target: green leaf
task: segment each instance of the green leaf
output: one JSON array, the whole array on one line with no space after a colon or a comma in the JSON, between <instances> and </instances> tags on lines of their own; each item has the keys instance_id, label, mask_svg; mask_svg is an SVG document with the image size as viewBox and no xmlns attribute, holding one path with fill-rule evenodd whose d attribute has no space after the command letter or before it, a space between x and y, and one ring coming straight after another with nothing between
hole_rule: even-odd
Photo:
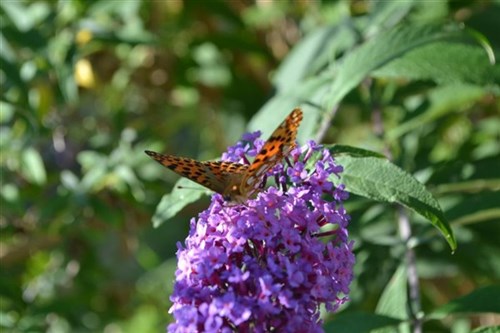
<instances>
[{"instance_id":1,"label":"green leaf","mask_svg":"<svg viewBox=\"0 0 500 333\"><path fill-rule=\"evenodd\" d=\"M402 57L391 62L374 72L372 76L388 78L389 77L398 78L402 77L413 80L433 80L442 84L447 84L463 82L467 82L479 84L485 84L492 81L492 72L493 66L490 64L487 53L481 46L468 43L462 43L459 41L444 41L422 46L409 52Z\"/></svg>"},{"instance_id":2,"label":"green leaf","mask_svg":"<svg viewBox=\"0 0 500 333\"><path fill-rule=\"evenodd\" d=\"M301 80L308 75L311 62L316 58L323 48L325 40L331 40L330 36L335 33L335 29L330 26L326 27L323 27L309 34L292 49L280 66L274 77L273 82L278 90L279 91L286 91L300 84Z\"/></svg>"},{"instance_id":3,"label":"green leaf","mask_svg":"<svg viewBox=\"0 0 500 333\"><path fill-rule=\"evenodd\" d=\"M382 1L372 2L369 4L370 8L367 18L368 20L366 28L364 30L365 35L372 35L380 30L395 26L399 22L405 18L407 14L412 8L418 4L418 1L412 0L405 1ZM430 4L426 5L430 7Z\"/></svg>"},{"instance_id":4,"label":"green leaf","mask_svg":"<svg viewBox=\"0 0 500 333\"><path fill-rule=\"evenodd\" d=\"M340 61L336 72L326 71L315 77L305 80L299 84L282 83L285 81L294 79L283 74L278 75L277 83L282 86L281 91L276 96L269 100L252 121L248 127L252 130L259 129L263 131L265 139L274 128L270 117L275 117L281 119L296 106L303 105L307 102L311 105L315 105L316 112L311 112L309 117L305 109L305 119L303 127L307 129L299 131L299 139L304 140L313 137L315 130L315 124L319 123L322 115L317 109L330 110L341 101L344 96L375 70L402 56L407 52L426 44L460 37L465 39L465 34L461 31L456 30L444 31L440 26L400 26L378 35L364 44L345 55ZM298 56L291 54L292 59L287 63L286 68L290 68L294 62L299 69L298 77L305 75L306 65L296 60ZM328 37L326 30L316 36L311 37L312 43L319 41L319 36ZM307 51L296 51L305 56ZM328 52L324 48L322 52ZM306 127L306 119L309 124ZM318 56L322 54L313 53Z\"/></svg>"},{"instance_id":5,"label":"green leaf","mask_svg":"<svg viewBox=\"0 0 500 333\"><path fill-rule=\"evenodd\" d=\"M381 295L375 311L378 315L388 315L403 320L408 319L407 306L409 301L407 295L407 272L405 264L402 263L394 274Z\"/></svg>"},{"instance_id":6,"label":"green leaf","mask_svg":"<svg viewBox=\"0 0 500 333\"><path fill-rule=\"evenodd\" d=\"M453 300L450 302L438 308L428 315L429 318L440 319L452 314L463 313L500 313L500 286L492 285L477 289L466 295Z\"/></svg>"},{"instance_id":7,"label":"green leaf","mask_svg":"<svg viewBox=\"0 0 500 333\"><path fill-rule=\"evenodd\" d=\"M47 176L44 164L39 152L32 148L28 148L22 152L22 172L24 176L29 182L41 185L45 183L47 179Z\"/></svg>"},{"instance_id":8,"label":"green leaf","mask_svg":"<svg viewBox=\"0 0 500 333\"><path fill-rule=\"evenodd\" d=\"M379 34L351 52L346 54L339 66L337 74L333 82L325 104L327 110L333 109L342 99L346 94L359 84L373 71L404 55L406 53L418 47L430 43L464 36L463 32L456 30L444 31L442 27L433 25L417 26L406 26L396 27L386 32Z\"/></svg>"},{"instance_id":9,"label":"green leaf","mask_svg":"<svg viewBox=\"0 0 500 333\"><path fill-rule=\"evenodd\" d=\"M411 175L389 161L380 158L370 157L338 156L335 160L339 165L343 166L344 170L341 174L340 180L332 177L332 182L345 184L347 191L373 200L392 203L396 202L408 208L421 215L431 222L443 235L453 251L456 247L456 240L439 204L430 192L426 190L425 186L419 182Z\"/></svg>"},{"instance_id":10,"label":"green leaf","mask_svg":"<svg viewBox=\"0 0 500 333\"><path fill-rule=\"evenodd\" d=\"M491 222L498 221L500 218L500 209L498 203L498 190L490 191L487 189L481 191L479 190L475 192L464 193L457 195L447 195L443 197L452 201L448 201L446 210L448 219L453 226L463 225L490 221ZM493 183L496 180L492 180Z\"/></svg>"},{"instance_id":11,"label":"green leaf","mask_svg":"<svg viewBox=\"0 0 500 333\"><path fill-rule=\"evenodd\" d=\"M380 315L389 315L397 318L403 321L408 319L407 307L409 302L408 298L407 275L407 270L405 264L401 263L389 282L386 286L378 302L375 312ZM387 327L375 330L371 333L409 333L410 331L407 323L401 322L398 328L391 327Z\"/></svg>"},{"instance_id":12,"label":"green leaf","mask_svg":"<svg viewBox=\"0 0 500 333\"><path fill-rule=\"evenodd\" d=\"M78 100L78 88L74 78L72 70L67 66L60 66L55 68L55 72L57 73L59 87L63 96L68 103L72 105L76 104Z\"/></svg>"},{"instance_id":13,"label":"green leaf","mask_svg":"<svg viewBox=\"0 0 500 333\"><path fill-rule=\"evenodd\" d=\"M292 49L278 69L273 79L273 82L280 93L287 91L298 86L302 86L304 79L310 75L314 74L315 70L325 66L334 58L335 52L340 52L353 46L356 40L356 34L349 25L336 25L330 26L322 27L310 33Z\"/></svg>"},{"instance_id":14,"label":"green leaf","mask_svg":"<svg viewBox=\"0 0 500 333\"><path fill-rule=\"evenodd\" d=\"M420 127L425 126L434 121L449 114L466 109L481 98L489 93L488 89L483 87L470 84L457 83L438 87L430 92L429 97L429 106L425 112L405 122L399 126L388 131L387 136L390 140L397 138L410 131Z\"/></svg>"},{"instance_id":15,"label":"green leaf","mask_svg":"<svg viewBox=\"0 0 500 333\"><path fill-rule=\"evenodd\" d=\"M491 326L489 327L480 327L475 329L470 333L499 333L500 331L500 326Z\"/></svg>"},{"instance_id":16,"label":"green leaf","mask_svg":"<svg viewBox=\"0 0 500 333\"><path fill-rule=\"evenodd\" d=\"M18 30L24 32L30 30L35 31L37 24L44 21L50 13L50 9L48 4L44 3L33 3L28 6L25 5L20 2L10 1L2 2L1 7L8 17Z\"/></svg>"},{"instance_id":17,"label":"green leaf","mask_svg":"<svg viewBox=\"0 0 500 333\"><path fill-rule=\"evenodd\" d=\"M318 111L318 107L314 107L309 105L304 105L304 102L311 100L311 96L318 95L327 88L331 78L326 76L319 76L305 81L302 85L298 86L283 94L279 94L267 102L251 120L248 127L250 131L260 130L263 133L262 138L267 139L272 132L296 106L301 106L304 112L304 120L300 127L298 136L299 142L303 142L313 136L315 126L318 122L320 114Z\"/></svg>"},{"instance_id":18,"label":"green leaf","mask_svg":"<svg viewBox=\"0 0 500 333\"><path fill-rule=\"evenodd\" d=\"M453 225L462 225L471 224L490 221L500 221L500 208L495 208L491 209L487 209L476 212L468 215L464 215L452 221Z\"/></svg>"},{"instance_id":19,"label":"green leaf","mask_svg":"<svg viewBox=\"0 0 500 333\"><path fill-rule=\"evenodd\" d=\"M367 313L355 312L356 313L340 314L333 320L327 322L324 326L325 332L346 333L360 333L369 332L375 329L390 326L397 326L400 322L400 320L395 318L381 315Z\"/></svg>"},{"instance_id":20,"label":"green leaf","mask_svg":"<svg viewBox=\"0 0 500 333\"><path fill-rule=\"evenodd\" d=\"M346 154L353 157L372 157L381 158L385 159L386 157L380 153L360 148L346 145L332 144L334 145L329 146L329 149L332 154L332 155L336 156L342 154Z\"/></svg>"},{"instance_id":21,"label":"green leaf","mask_svg":"<svg viewBox=\"0 0 500 333\"><path fill-rule=\"evenodd\" d=\"M209 191L205 189L205 188L185 178L181 178L176 184L172 192L163 196L152 219L153 225L155 228L174 216L187 205L196 201Z\"/></svg>"}]
</instances>

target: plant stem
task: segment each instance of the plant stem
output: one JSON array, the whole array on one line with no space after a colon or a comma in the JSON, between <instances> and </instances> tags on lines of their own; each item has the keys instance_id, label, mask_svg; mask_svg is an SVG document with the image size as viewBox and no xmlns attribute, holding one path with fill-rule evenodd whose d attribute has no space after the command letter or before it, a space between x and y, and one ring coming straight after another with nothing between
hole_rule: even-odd
<instances>
[{"instance_id":1,"label":"plant stem","mask_svg":"<svg viewBox=\"0 0 500 333\"><path fill-rule=\"evenodd\" d=\"M314 139L317 143L321 143L325 136L330 126L332 121L338 110L338 106L333 107L329 112L327 111L324 116Z\"/></svg>"},{"instance_id":2,"label":"plant stem","mask_svg":"<svg viewBox=\"0 0 500 333\"><path fill-rule=\"evenodd\" d=\"M411 238L412 234L410 223L407 212L403 206L397 205L398 224L400 235L405 245L405 258L407 265L407 274L409 301L409 308L410 314L413 324L413 333L422 333L422 320L420 315L421 311L420 287L416 265L416 258L414 250L412 246L409 242ZM372 120L375 133L382 138L384 131L383 116L381 104L372 91L371 95L372 99ZM388 159L392 160L392 154L389 146L386 142L384 145L384 154ZM372 82L369 83L371 87Z\"/></svg>"},{"instance_id":3,"label":"plant stem","mask_svg":"<svg viewBox=\"0 0 500 333\"><path fill-rule=\"evenodd\" d=\"M413 333L422 333L422 322L420 314L421 310L420 288L419 283L418 275L416 267L416 258L414 250L412 246L409 242L412 234L410 223L407 213L404 207L398 205L398 224L401 237L405 244L405 257L407 264L407 274L409 293L409 303L410 313L413 324Z\"/></svg>"}]
</instances>

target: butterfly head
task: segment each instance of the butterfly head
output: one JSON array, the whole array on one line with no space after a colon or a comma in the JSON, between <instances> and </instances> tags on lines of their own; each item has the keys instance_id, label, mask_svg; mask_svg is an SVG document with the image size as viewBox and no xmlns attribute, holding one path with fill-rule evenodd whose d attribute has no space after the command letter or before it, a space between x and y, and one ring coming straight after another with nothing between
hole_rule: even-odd
<instances>
[{"instance_id":1,"label":"butterfly head","mask_svg":"<svg viewBox=\"0 0 500 333\"><path fill-rule=\"evenodd\" d=\"M236 182L231 184L224 190L222 194L223 198L226 202L242 203L247 200L248 196L241 192L240 186L239 186Z\"/></svg>"}]
</instances>

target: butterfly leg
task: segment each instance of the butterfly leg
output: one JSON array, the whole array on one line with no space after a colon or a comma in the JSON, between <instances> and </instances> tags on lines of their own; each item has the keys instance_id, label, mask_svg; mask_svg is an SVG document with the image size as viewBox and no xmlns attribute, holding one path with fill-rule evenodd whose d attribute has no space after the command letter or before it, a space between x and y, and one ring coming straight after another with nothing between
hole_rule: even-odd
<instances>
[{"instance_id":1,"label":"butterfly leg","mask_svg":"<svg viewBox=\"0 0 500 333\"><path fill-rule=\"evenodd\" d=\"M267 182L267 175L264 175L262 179L262 181L260 185L259 184L259 189L264 189Z\"/></svg>"},{"instance_id":2,"label":"butterfly leg","mask_svg":"<svg viewBox=\"0 0 500 333\"><path fill-rule=\"evenodd\" d=\"M276 183L281 185L281 187L284 193L288 192L287 191L287 183L288 179L286 171L286 168L283 168L282 172L276 175L275 174ZM288 156L284 156L286 157L284 159L288 167L292 167L292 165L290 161Z\"/></svg>"},{"instance_id":3,"label":"butterfly leg","mask_svg":"<svg viewBox=\"0 0 500 333\"><path fill-rule=\"evenodd\" d=\"M336 240L340 240L339 231L339 229L334 229L327 231L323 232L319 232L315 234L314 233L314 237L318 237L333 236L331 241L332 241L334 245L336 242Z\"/></svg>"},{"instance_id":4,"label":"butterfly leg","mask_svg":"<svg viewBox=\"0 0 500 333\"><path fill-rule=\"evenodd\" d=\"M275 174L275 181L277 185L281 187L282 190L285 194L287 191L287 177L286 172L284 169L283 171L277 174Z\"/></svg>"},{"instance_id":5,"label":"butterfly leg","mask_svg":"<svg viewBox=\"0 0 500 333\"><path fill-rule=\"evenodd\" d=\"M243 159L244 163L244 164L248 165L252 164L251 163L243 153L240 157Z\"/></svg>"}]
</instances>

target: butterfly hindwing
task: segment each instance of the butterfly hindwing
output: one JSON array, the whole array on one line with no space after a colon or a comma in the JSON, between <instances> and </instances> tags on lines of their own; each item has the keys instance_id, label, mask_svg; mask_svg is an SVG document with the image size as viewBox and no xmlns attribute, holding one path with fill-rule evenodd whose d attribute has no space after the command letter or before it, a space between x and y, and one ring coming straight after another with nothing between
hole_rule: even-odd
<instances>
[{"instance_id":1,"label":"butterfly hindwing","mask_svg":"<svg viewBox=\"0 0 500 333\"><path fill-rule=\"evenodd\" d=\"M210 161L202 162L193 159L169 155L165 155L151 151L146 151L147 156L148 155L164 166L175 172L181 176L189 179L218 193L223 193L233 177L239 173L244 174L248 168L248 165L246 165L235 163L218 161L214 162Z\"/></svg>"},{"instance_id":2,"label":"butterfly hindwing","mask_svg":"<svg viewBox=\"0 0 500 333\"><path fill-rule=\"evenodd\" d=\"M214 191L219 192L222 186L223 180L218 178L214 175L206 174L212 171L204 163L193 159L169 155L165 155L150 151L145 151L148 155L164 166L168 168L176 173L193 181Z\"/></svg>"}]
</instances>

